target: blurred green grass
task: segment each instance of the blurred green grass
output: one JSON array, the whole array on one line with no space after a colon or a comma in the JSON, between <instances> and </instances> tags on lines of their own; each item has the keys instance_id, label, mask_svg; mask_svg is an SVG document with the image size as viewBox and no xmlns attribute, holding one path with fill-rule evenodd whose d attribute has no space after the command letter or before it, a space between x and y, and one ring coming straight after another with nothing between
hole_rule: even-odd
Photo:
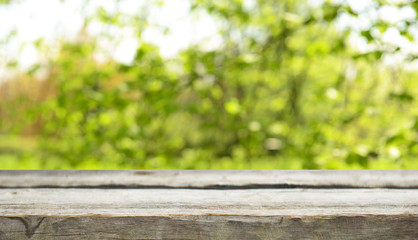
<instances>
[{"instance_id":1,"label":"blurred green grass","mask_svg":"<svg viewBox=\"0 0 418 240\"><path fill-rule=\"evenodd\" d=\"M122 164L111 164L98 160L83 161L78 165L74 166L63 160L58 158L53 158L43 159L42 154L36 146L38 140L31 138L8 135L0 135L0 169L24 169L29 170L52 169L136 169L131 167L127 167ZM255 159L236 159L226 158L207 160L193 156L186 158L180 158L173 161L174 163L170 164L162 157L156 157L149 159L143 169L239 169L303 169L303 159L290 159L283 157L279 158L275 157L266 157ZM370 163L369 169L417 169L418 165L415 161L411 161L402 166L387 159L379 159ZM364 169L360 164L348 164L343 161L327 161L323 169Z\"/></svg>"}]
</instances>

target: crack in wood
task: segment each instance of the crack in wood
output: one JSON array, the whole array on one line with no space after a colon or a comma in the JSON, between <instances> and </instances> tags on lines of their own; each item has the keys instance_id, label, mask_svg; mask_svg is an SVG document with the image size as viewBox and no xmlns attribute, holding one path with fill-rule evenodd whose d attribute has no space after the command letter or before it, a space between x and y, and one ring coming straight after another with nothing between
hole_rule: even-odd
<instances>
[{"instance_id":1,"label":"crack in wood","mask_svg":"<svg viewBox=\"0 0 418 240\"><path fill-rule=\"evenodd\" d=\"M9 217L9 219L15 219L21 222L22 222L25 227L25 234L28 239L31 239L33 235L34 235L36 231L40 226L43 221L44 221L45 217L31 217L27 219L26 219L22 217Z\"/></svg>"},{"instance_id":2,"label":"crack in wood","mask_svg":"<svg viewBox=\"0 0 418 240\"><path fill-rule=\"evenodd\" d=\"M2 231L0 231L0 240L9 240L9 238L7 238L6 234Z\"/></svg>"}]
</instances>

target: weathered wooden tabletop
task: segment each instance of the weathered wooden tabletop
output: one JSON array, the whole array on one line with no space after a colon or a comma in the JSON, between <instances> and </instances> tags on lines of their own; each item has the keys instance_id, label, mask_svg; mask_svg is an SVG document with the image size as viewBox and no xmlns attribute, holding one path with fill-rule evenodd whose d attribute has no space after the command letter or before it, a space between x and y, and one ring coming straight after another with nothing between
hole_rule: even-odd
<instances>
[{"instance_id":1,"label":"weathered wooden tabletop","mask_svg":"<svg viewBox=\"0 0 418 240\"><path fill-rule=\"evenodd\" d=\"M7 239L367 239L418 239L418 171L0 171L0 240Z\"/></svg>"}]
</instances>

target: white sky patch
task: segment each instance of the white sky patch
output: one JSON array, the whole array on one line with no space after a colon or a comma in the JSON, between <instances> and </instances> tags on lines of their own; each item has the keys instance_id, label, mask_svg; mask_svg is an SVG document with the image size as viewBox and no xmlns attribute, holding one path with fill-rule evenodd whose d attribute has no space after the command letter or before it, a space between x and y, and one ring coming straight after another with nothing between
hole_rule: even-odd
<instances>
[{"instance_id":1,"label":"white sky patch","mask_svg":"<svg viewBox=\"0 0 418 240\"><path fill-rule=\"evenodd\" d=\"M135 14L145 5L143 4L147 1L131 0L125 0L120 2L119 1L118 9L122 12L126 13L127 14ZM100 0L102 1L104 0Z\"/></svg>"},{"instance_id":2,"label":"white sky patch","mask_svg":"<svg viewBox=\"0 0 418 240\"><path fill-rule=\"evenodd\" d=\"M83 1L79 0L65 1L64 3L54 0L43 0L41 5L38 1L30 1L26 0L13 2L9 5L0 6L0 40L5 39L11 31L16 30L17 34L5 45L0 45L0 51L3 57L9 60L17 60L21 69L27 69L41 60L39 53L33 43L42 38L47 43L53 44L57 37L62 37L69 38L79 31L83 23L83 18L77 11ZM0 80L12 75L3 73L9 70L4 69L0 75Z\"/></svg>"},{"instance_id":3,"label":"white sky patch","mask_svg":"<svg viewBox=\"0 0 418 240\"><path fill-rule=\"evenodd\" d=\"M349 38L348 41L349 42L353 45L361 52L367 52L370 48L370 47L366 39L357 35L351 34L350 34L348 38Z\"/></svg>"},{"instance_id":4,"label":"white sky patch","mask_svg":"<svg viewBox=\"0 0 418 240\"><path fill-rule=\"evenodd\" d=\"M378 19L382 20L391 24L397 23L403 20L412 20L416 17L416 13L412 8L408 6L400 8L393 6L386 5L381 7L378 9L375 8L376 3L371 0L365 0L361 1L355 0L347 0L347 1L354 12L358 13L358 17L354 17L348 14L342 14L336 23L338 28L343 28L350 27L350 28L358 31L365 30L369 29L372 22Z\"/></svg>"},{"instance_id":5,"label":"white sky patch","mask_svg":"<svg viewBox=\"0 0 418 240\"><path fill-rule=\"evenodd\" d=\"M27 69L31 66L35 64L39 61L39 55L38 51L34 45L33 44L29 44L25 46L21 52L18 58L18 61L21 67Z\"/></svg>"},{"instance_id":6,"label":"white sky patch","mask_svg":"<svg viewBox=\"0 0 418 240\"><path fill-rule=\"evenodd\" d=\"M136 50L138 47L138 42L136 38L126 38L118 45L115 51L113 57L114 55L115 60L124 64L131 64L135 56Z\"/></svg>"},{"instance_id":7,"label":"white sky patch","mask_svg":"<svg viewBox=\"0 0 418 240\"><path fill-rule=\"evenodd\" d=\"M0 53L6 53L8 59L15 58L24 70L40 60L39 55L31 43L43 37L48 45L57 38L71 39L77 36L84 23L84 16L93 16L99 7L103 7L106 11L113 13L120 11L127 14L138 14L147 1L131 0L114 1L92 0L88 1L82 0L61 1L55 0L43 0L41 5L38 1L23 0L14 2L10 5L0 6L0 41L15 28L18 32L17 37L13 38L7 45L0 45ZM218 32L218 27L214 19L203 11L196 14L190 14L190 0L166 0L163 6L152 6L148 20L152 25L143 32L142 39L137 40L133 29L128 27L122 29L93 21L88 26L87 32L93 36L98 36L104 33L116 38L115 42L98 37L99 44L103 51L97 54L98 58L104 58L106 54L112 56L117 61L127 64L132 63L136 49L142 40L159 46L161 55L167 58L175 57L178 52L193 44L199 43L207 50L215 49L223 42ZM356 12L360 13L359 19L355 19L349 16L342 16L337 26L350 26L360 31L369 28L372 19L379 18L389 22L394 22L404 19L411 19L415 17L415 11L409 7L399 9L391 7L383 7L379 11L369 10L375 3L371 0L346 0ZM410 44L404 42L398 33L391 31L383 36L386 42L401 43L405 49L412 48ZM353 38L353 45L365 51L368 47L364 40ZM244 8L252 8L255 4L255 0L244 0ZM325 0L309 0L309 5L318 6ZM169 31L164 33L162 27L166 27Z\"/></svg>"},{"instance_id":8,"label":"white sky patch","mask_svg":"<svg viewBox=\"0 0 418 240\"><path fill-rule=\"evenodd\" d=\"M325 0L308 0L308 4L311 6L316 7L322 6L320 5L323 4Z\"/></svg>"},{"instance_id":9,"label":"white sky patch","mask_svg":"<svg viewBox=\"0 0 418 240\"><path fill-rule=\"evenodd\" d=\"M356 0L347 0L354 12L358 13L357 17L352 16L349 14L342 14L336 22L336 28L342 30L348 28L354 30L355 33L350 34L349 41L356 49L363 53L378 49L375 44L369 44L365 37L360 36L360 32L369 30L372 36L393 47L393 49L399 47L401 50L393 54L384 56L383 61L384 65L401 65L405 66L410 70L417 69L418 63L410 64L412 63L405 62L405 58L411 53L418 54L418 45L416 41L411 42L406 38L401 35L399 29L403 29L408 31L413 35L415 39L418 37L418 30L415 28L407 28L406 24L400 24L406 20L410 20L414 21L416 14L413 8L406 6L401 8L387 5L376 9L375 7L376 3L371 0L360 1ZM376 28L370 30L370 25L377 20L380 20L397 26L397 28L393 27L389 27L383 34ZM340 2L344 0L333 0Z\"/></svg>"},{"instance_id":10,"label":"white sky patch","mask_svg":"<svg viewBox=\"0 0 418 240\"><path fill-rule=\"evenodd\" d=\"M406 45L409 41L401 36L401 35L398 29L391 27L387 29L382 36L382 41L394 45L394 46L399 45Z\"/></svg>"},{"instance_id":11,"label":"white sky patch","mask_svg":"<svg viewBox=\"0 0 418 240\"><path fill-rule=\"evenodd\" d=\"M119 2L113 1L92 0L88 2L81 0L74 0L61 2L56 0L43 0L42 4L36 1L25 0L0 7L0 39L4 39L14 28L18 31L17 36L4 46L0 46L0 52L5 52L9 57L14 58L19 62L19 67L26 69L39 60L39 55L33 47L28 46L42 37L47 44L58 38L74 39L84 25L84 16L93 16L100 6L111 14L120 11L126 14L138 14L147 1L125 0ZM221 42L216 25L211 17L205 13L195 18L189 13L190 5L189 0L169 0L162 6L152 6L148 19L150 26L143 32L141 41L145 41L159 46L161 55L167 58L173 57L181 50L197 42L204 41L203 45L210 49L218 47ZM90 36L99 36L98 41L103 51L97 54L98 58L103 59L106 54L111 55L115 60L125 64L132 63L137 48L139 43L135 36L134 28L128 27L122 29L96 21L91 21L86 29ZM101 38L106 35L115 38L113 42ZM163 27L169 29L168 33L163 34Z\"/></svg>"},{"instance_id":12,"label":"white sky patch","mask_svg":"<svg viewBox=\"0 0 418 240\"><path fill-rule=\"evenodd\" d=\"M222 39L218 32L219 28L218 28L216 23L213 18L204 12L198 12L194 20L192 17L191 21L193 24L192 28L193 30L194 38L192 44L201 43L203 48L209 51L218 48L222 43Z\"/></svg>"},{"instance_id":13,"label":"white sky patch","mask_svg":"<svg viewBox=\"0 0 418 240\"><path fill-rule=\"evenodd\" d=\"M84 14L91 15L95 14L96 10L100 7L104 8L107 12L114 13L116 10L117 5L116 1L112 1L104 0L106 1L100 0L90 0L90 1L83 9Z\"/></svg>"},{"instance_id":14,"label":"white sky patch","mask_svg":"<svg viewBox=\"0 0 418 240\"><path fill-rule=\"evenodd\" d=\"M165 34L160 29L151 27L145 30L143 34L143 39L146 41L156 43L160 48L160 52L163 57L170 58L174 57L179 51L184 49L191 45L204 41L203 45L208 50L218 47L221 42L216 24L212 18L206 12L200 12L197 14L190 14L190 4L189 0L169 0L161 7L156 6L152 8L149 20L150 22L160 26L166 27L169 31Z\"/></svg>"},{"instance_id":15,"label":"white sky patch","mask_svg":"<svg viewBox=\"0 0 418 240\"><path fill-rule=\"evenodd\" d=\"M374 0L347 0L347 1L351 7L355 12L363 12L367 10L372 8L375 4L373 1Z\"/></svg>"},{"instance_id":16,"label":"white sky patch","mask_svg":"<svg viewBox=\"0 0 418 240\"><path fill-rule=\"evenodd\" d=\"M365 13L360 13L357 17L351 16L351 15L347 13L341 14L335 23L336 23L336 27L339 29L344 29L348 28L352 29L356 31L360 31L364 30L369 29L371 24L372 24L372 19L376 19L377 17L377 13L375 10L371 10Z\"/></svg>"},{"instance_id":17,"label":"white sky patch","mask_svg":"<svg viewBox=\"0 0 418 240\"><path fill-rule=\"evenodd\" d=\"M43 0L42 4L35 1L23 1L20 3L14 3L9 6L3 7L0 12L1 19L0 28L3 29L8 29L1 32L3 34L8 30L17 29L20 41L27 42L34 41L40 38L52 39L59 35L64 35L67 33L72 33L78 29L79 29L82 23L82 17L76 13L75 4L77 2L81 3L83 1L77 0L67 1L64 3L54 0Z\"/></svg>"},{"instance_id":18,"label":"white sky patch","mask_svg":"<svg viewBox=\"0 0 418 240\"><path fill-rule=\"evenodd\" d=\"M392 6L383 6L378 10L379 18L393 24L405 19L414 19L416 15L415 11L410 7L404 7L399 9L399 8Z\"/></svg>"},{"instance_id":19,"label":"white sky patch","mask_svg":"<svg viewBox=\"0 0 418 240\"><path fill-rule=\"evenodd\" d=\"M244 10L248 11L254 9L254 6L255 8L257 2L255 1L257 0L243 0L243 6Z\"/></svg>"}]
</instances>

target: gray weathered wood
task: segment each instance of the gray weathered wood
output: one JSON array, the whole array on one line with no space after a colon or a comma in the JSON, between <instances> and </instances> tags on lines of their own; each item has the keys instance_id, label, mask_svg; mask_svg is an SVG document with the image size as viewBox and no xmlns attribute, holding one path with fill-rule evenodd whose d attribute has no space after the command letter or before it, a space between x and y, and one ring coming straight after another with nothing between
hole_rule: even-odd
<instances>
[{"instance_id":1,"label":"gray weathered wood","mask_svg":"<svg viewBox=\"0 0 418 240\"><path fill-rule=\"evenodd\" d=\"M75 170L53 171L7 171L0 171L0 188L3 187L177 187L202 188L233 187L263 188L284 187L344 187L389 188L418 188L418 171L413 170L365 171L328 170L324 171L294 171L278 170L266 171L260 170L238 171L234 170L214 171L203 170L199 171L177 170L179 171L151 171L138 170L126 171L79 171Z\"/></svg>"},{"instance_id":2,"label":"gray weathered wood","mask_svg":"<svg viewBox=\"0 0 418 240\"><path fill-rule=\"evenodd\" d=\"M28 216L5 218L0 218L0 228L5 232L0 232L0 239L30 239L34 240L63 239L167 239L231 239L246 240L269 239L279 240L300 239L321 239L325 240L344 239L373 239L380 240L417 239L417 233L418 218L402 216L341 216L302 218L287 216L273 216L265 217L251 216L209 215L207 216L181 216L159 217L144 217L134 216L130 217L112 216L108 217L96 216L65 217L59 216L28 217Z\"/></svg>"},{"instance_id":3,"label":"gray weathered wood","mask_svg":"<svg viewBox=\"0 0 418 240\"><path fill-rule=\"evenodd\" d=\"M200 215L217 214L270 216L274 215L309 216L354 215L370 214L377 215L383 215L418 214L418 191L403 189L261 189L239 190L208 190L186 189L44 189L0 189L0 208L3 216L28 215L54 215L59 214L71 216L82 215L108 215L127 216L131 215L150 216L191 215L196 214Z\"/></svg>"},{"instance_id":4,"label":"gray weathered wood","mask_svg":"<svg viewBox=\"0 0 418 240\"><path fill-rule=\"evenodd\" d=\"M418 204L417 171L84 171L0 171L0 239L198 239L414 239L418 239Z\"/></svg>"}]
</instances>

